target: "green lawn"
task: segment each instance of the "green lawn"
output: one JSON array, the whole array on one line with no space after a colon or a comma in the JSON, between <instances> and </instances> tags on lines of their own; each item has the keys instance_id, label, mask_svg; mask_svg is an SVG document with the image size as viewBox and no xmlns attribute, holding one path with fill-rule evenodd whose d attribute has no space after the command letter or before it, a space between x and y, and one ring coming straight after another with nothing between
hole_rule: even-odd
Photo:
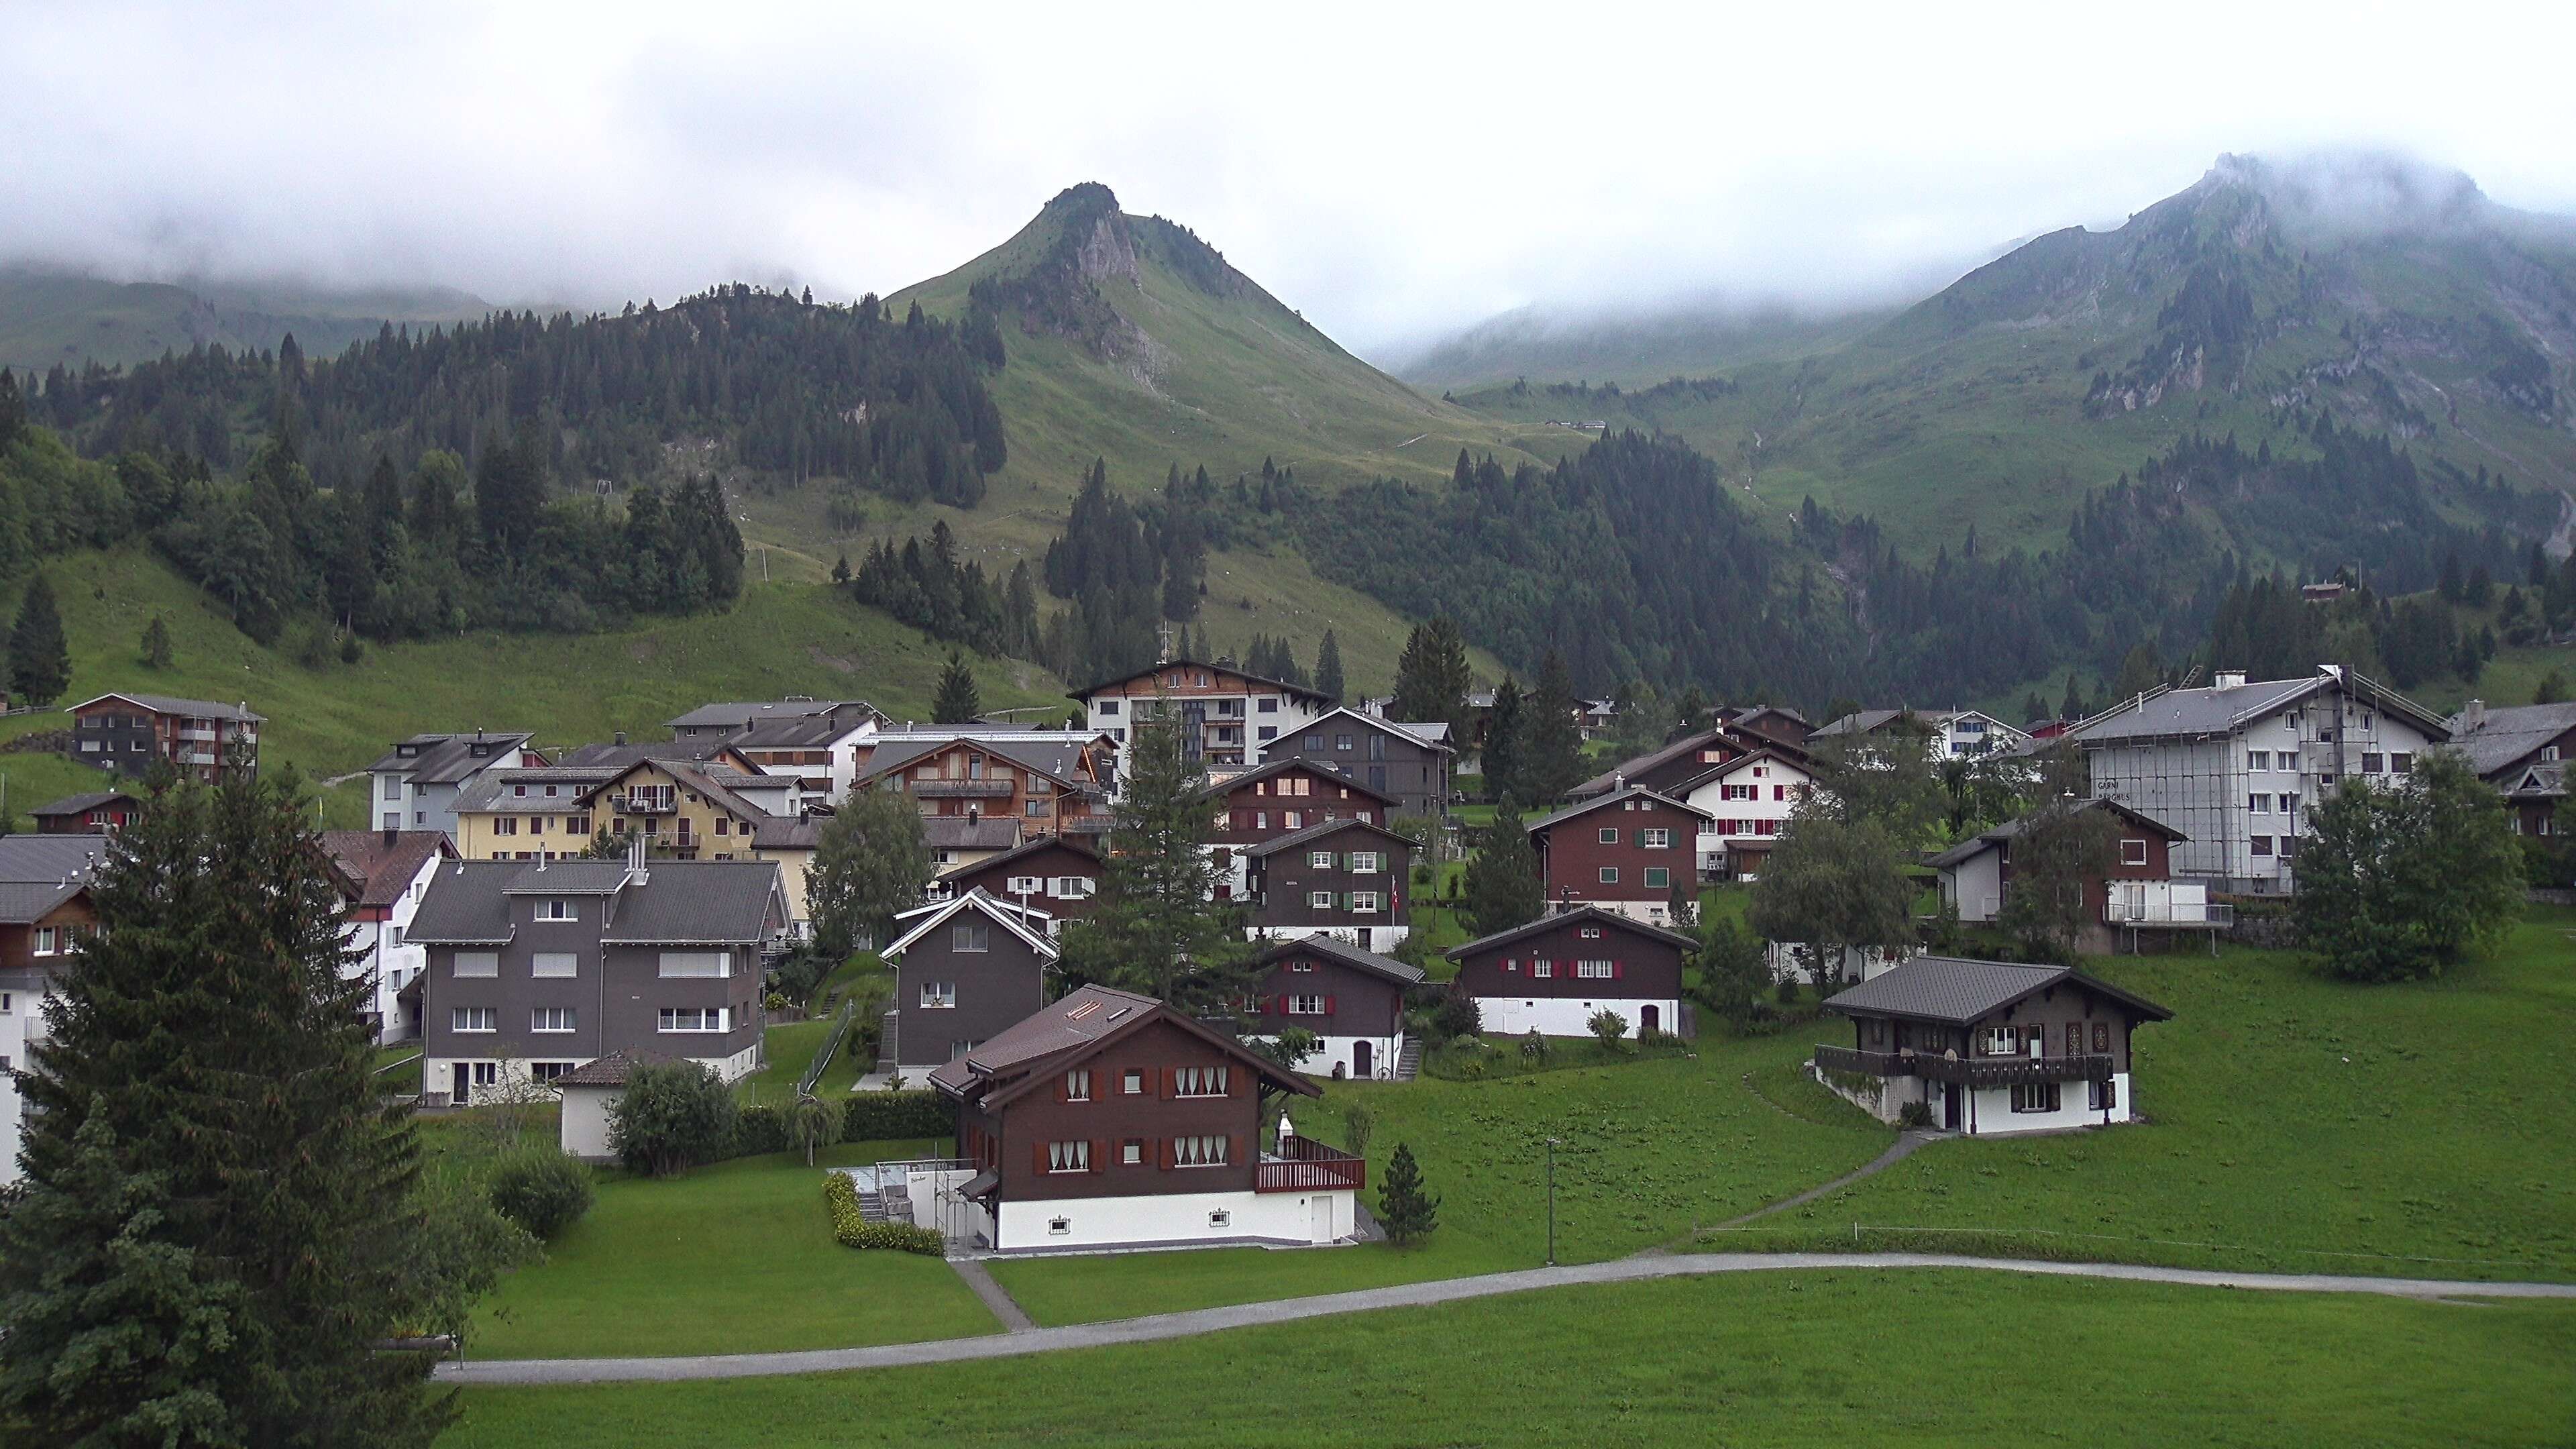
<instances>
[{"instance_id":1,"label":"green lawn","mask_svg":"<svg viewBox=\"0 0 2576 1449\"><path fill-rule=\"evenodd\" d=\"M857 1444L1309 1446L1347 1444L1518 1446L1988 1444L2565 1446L2576 1423L2576 1304L2514 1303L2480 1306L1936 1273L1838 1272L1613 1285L1240 1330L1212 1336L979 1363L744 1381L471 1390L445 1449L508 1449L559 1444L833 1446Z\"/></svg>"},{"instance_id":2,"label":"green lawn","mask_svg":"<svg viewBox=\"0 0 2576 1449\"><path fill-rule=\"evenodd\" d=\"M417 1094L422 1088L422 1049L418 1040L378 1047L375 1054L377 1071L376 1080L379 1090L386 1093Z\"/></svg>"},{"instance_id":3,"label":"green lawn","mask_svg":"<svg viewBox=\"0 0 2576 1449\"><path fill-rule=\"evenodd\" d=\"M827 1018L785 1022L770 1026L765 1033L769 1062L765 1067L744 1077L737 1088L743 1102L778 1105L792 1101L798 1084L833 1028L834 1018ZM847 1093L869 1064L859 1059L857 1025L853 1023L852 1031L817 1085L817 1095L831 1101L834 1093Z\"/></svg>"},{"instance_id":4,"label":"green lawn","mask_svg":"<svg viewBox=\"0 0 2576 1449\"><path fill-rule=\"evenodd\" d=\"M1792 1237L1850 1244L1852 1224L1949 1229L2043 1229L2086 1237L1869 1235L1874 1246L1946 1244L1964 1250L2444 1276L2576 1278L2576 1164L2563 1094L2537 1085L2563 1081L2562 1047L2576 1027L2576 911L2534 910L2504 952L2439 983L2358 987L2322 980L2291 954L2232 949L2219 956L2107 957L2087 968L2175 1009L2177 1020L2140 1029L2134 1095L2151 1122L2076 1137L1942 1141L1880 1176L1725 1245L1750 1248Z\"/></svg>"},{"instance_id":5,"label":"green lawn","mask_svg":"<svg viewBox=\"0 0 2576 1449\"><path fill-rule=\"evenodd\" d=\"M809 1169L799 1153L723 1162L666 1182L604 1174L592 1211L550 1248L547 1261L515 1272L475 1314L465 1349L475 1359L763 1352L954 1337L994 1332L998 1325L946 1264L935 1257L844 1248L832 1236L819 1167ZM938 1144L887 1142L836 1146L817 1156L819 1165L851 1164L925 1154Z\"/></svg>"},{"instance_id":6,"label":"green lawn","mask_svg":"<svg viewBox=\"0 0 2576 1449\"><path fill-rule=\"evenodd\" d=\"M1396 1145L1409 1142L1442 1203L1439 1229L1424 1246L1277 1252L1255 1249L1000 1262L991 1271L1041 1324L1094 1321L1154 1312L1535 1266L1546 1256L1546 1137L1555 1136L1559 1261L1578 1262L1623 1256L1792 1194L1867 1161L1893 1140L1893 1133L1812 1084L1785 1077L1787 1064L1807 1048L1789 1037L1738 1042L1714 1035L1695 1044L1698 1057L1575 1069L1483 1082L1330 1083L1327 1098L1291 1109L1302 1130L1332 1143L1347 1140L1341 1105L1362 1100L1375 1112L1368 1203ZM1793 1116L1742 1086L1745 1072L1782 1073L1786 1095L1809 1115Z\"/></svg>"}]
</instances>

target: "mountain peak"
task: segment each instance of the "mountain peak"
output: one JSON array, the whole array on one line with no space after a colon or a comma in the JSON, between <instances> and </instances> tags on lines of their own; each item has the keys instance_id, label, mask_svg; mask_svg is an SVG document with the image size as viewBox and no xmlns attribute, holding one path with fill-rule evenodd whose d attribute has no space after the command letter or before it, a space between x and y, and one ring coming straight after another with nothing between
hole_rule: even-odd
<instances>
[{"instance_id":1,"label":"mountain peak","mask_svg":"<svg viewBox=\"0 0 2576 1449\"><path fill-rule=\"evenodd\" d=\"M2476 229L2493 221L2493 206L2468 174L2383 149L2320 150L2281 159L2223 153L2202 180L2201 189L2242 191L2261 198L2287 229L2306 239L2336 241L2385 236L2430 236Z\"/></svg>"}]
</instances>

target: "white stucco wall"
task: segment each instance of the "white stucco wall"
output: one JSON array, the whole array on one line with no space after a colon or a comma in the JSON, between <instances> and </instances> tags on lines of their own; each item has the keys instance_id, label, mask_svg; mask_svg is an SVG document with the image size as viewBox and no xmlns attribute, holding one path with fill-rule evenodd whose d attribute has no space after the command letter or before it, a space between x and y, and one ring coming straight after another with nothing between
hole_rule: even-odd
<instances>
[{"instance_id":1,"label":"white stucco wall","mask_svg":"<svg viewBox=\"0 0 2576 1449\"><path fill-rule=\"evenodd\" d=\"M1401 925L1363 926L1280 925L1246 927L1245 939L1257 942L1300 940L1321 935L1379 954L1390 954L1410 935L1410 927Z\"/></svg>"},{"instance_id":2,"label":"white stucco wall","mask_svg":"<svg viewBox=\"0 0 2576 1449\"><path fill-rule=\"evenodd\" d=\"M1347 1190L1306 1193L1213 1192L1002 1203L1000 1209L1000 1251L1179 1244L1224 1239L1258 1238L1290 1243L1328 1242L1356 1231L1355 1193ZM1210 1221L1214 1212L1228 1215L1222 1225ZM1318 1228L1328 1216L1329 1228L1318 1236ZM1053 1226L1061 1218L1063 1231Z\"/></svg>"},{"instance_id":3,"label":"white stucco wall","mask_svg":"<svg viewBox=\"0 0 2576 1449\"><path fill-rule=\"evenodd\" d=\"M46 1035L42 1013L43 989L33 992L10 987L7 1012L0 1014L0 1054L12 1069L23 1070L29 1066L28 1049L31 1043L42 1043ZM0 1186L20 1180L19 1152L22 1144L23 1101L14 1078L0 1074Z\"/></svg>"},{"instance_id":4,"label":"white stucco wall","mask_svg":"<svg viewBox=\"0 0 2576 1449\"><path fill-rule=\"evenodd\" d=\"M2060 1109L2053 1113L2017 1113L2012 1110L2010 1088L1987 1088L1971 1091L1961 1130L1980 1136L2009 1135L2014 1133L2093 1126L2130 1121L2131 1092L2128 1074L2121 1073L2112 1078L2119 1106L2108 1113L2089 1109L2090 1087L2081 1080L2060 1083Z\"/></svg>"},{"instance_id":5,"label":"white stucco wall","mask_svg":"<svg viewBox=\"0 0 2576 1449\"><path fill-rule=\"evenodd\" d=\"M560 1144L563 1152L588 1161L609 1161L615 1156L609 1138L610 1109L622 1096L622 1087L569 1087L562 1090Z\"/></svg>"},{"instance_id":6,"label":"white stucco wall","mask_svg":"<svg viewBox=\"0 0 2576 1449\"><path fill-rule=\"evenodd\" d=\"M1487 1040L1526 1035L1534 1026L1543 1036L1589 1037L1588 1019L1602 1008L1617 1012L1626 1022L1626 1037L1637 1037L1648 1005L1657 1008L1658 1028L1667 1033L1679 1032L1680 1008L1679 1000L1629 999L1518 998L1477 996L1483 1035Z\"/></svg>"},{"instance_id":7,"label":"white stucco wall","mask_svg":"<svg viewBox=\"0 0 2576 1449\"><path fill-rule=\"evenodd\" d=\"M1301 1074L1317 1078L1354 1077L1358 1075L1353 1063L1357 1042L1369 1042L1372 1058L1371 1079L1390 1078L1400 1055L1403 1037L1396 1035L1379 1037L1339 1036L1320 1036L1316 1053L1302 1059L1295 1069ZM1245 1041L1273 1041L1268 1037L1247 1037Z\"/></svg>"}]
</instances>

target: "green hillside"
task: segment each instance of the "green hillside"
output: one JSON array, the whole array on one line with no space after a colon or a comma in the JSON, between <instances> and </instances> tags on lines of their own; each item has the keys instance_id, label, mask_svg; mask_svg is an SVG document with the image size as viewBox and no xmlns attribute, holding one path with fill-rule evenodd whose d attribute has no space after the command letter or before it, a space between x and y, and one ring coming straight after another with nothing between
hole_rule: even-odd
<instances>
[{"instance_id":1,"label":"green hillside","mask_svg":"<svg viewBox=\"0 0 2576 1449\"><path fill-rule=\"evenodd\" d=\"M246 702L270 721L263 731L263 762L325 779L360 770L406 732L479 728L534 730L542 746L604 740L620 729L639 739L668 737L661 722L705 701L802 695L864 698L898 719L926 720L946 649L825 588L801 582L754 580L731 611L578 636L495 634L369 648L358 664L310 668L248 639L203 595L144 551L78 554L48 567L64 611L75 668L67 703L117 689ZM103 778L56 756L0 752L14 814ZM981 660L975 665L986 708L1063 703L1062 684L1029 663ZM156 612L167 619L175 642L173 667L158 672L142 663L138 638ZM336 824L363 823L363 791L354 785L333 792L328 809ZM0 723L0 741L62 726L60 714L38 714ZM15 589L0 604L14 612Z\"/></svg>"},{"instance_id":2,"label":"green hillside","mask_svg":"<svg viewBox=\"0 0 2576 1449\"><path fill-rule=\"evenodd\" d=\"M2229 156L2193 187L2100 234L2073 228L2038 238L1894 317L1751 329L1674 318L1632 326L1632 363L1621 367L1597 328L1581 346L1471 334L1416 368L1524 379L1460 396L1499 421L1589 420L1677 433L1720 462L1747 502L1777 519L1810 494L1829 507L1873 514L1911 549L1960 548L1972 526L1987 545L2046 544L2063 537L2076 500L2195 432L2279 446L2317 416L2398 441L2420 465L2503 475L2523 490L2560 490L2576 479L2569 359L2576 358L2576 224L2516 213L2487 201L2463 175L2431 176L2372 160L2278 166ZM2442 499L2445 515L2473 525L2507 520ZM1636 379L1710 378L1716 385L1638 388Z\"/></svg>"},{"instance_id":3,"label":"green hillside","mask_svg":"<svg viewBox=\"0 0 2576 1449\"><path fill-rule=\"evenodd\" d=\"M444 289L390 289L343 293L302 287L118 282L66 273L8 267L0 270L0 366L40 373L56 365L77 370L94 361L104 366L128 365L207 343L235 351L272 349L290 332L309 355L329 355L376 333L385 322L419 325L481 317L493 307L470 294Z\"/></svg>"}]
</instances>

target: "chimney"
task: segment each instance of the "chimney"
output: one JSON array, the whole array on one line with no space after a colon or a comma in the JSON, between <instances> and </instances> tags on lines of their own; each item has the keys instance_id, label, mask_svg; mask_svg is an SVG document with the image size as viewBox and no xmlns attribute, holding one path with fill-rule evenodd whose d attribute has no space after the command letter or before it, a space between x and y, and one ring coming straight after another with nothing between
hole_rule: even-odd
<instances>
[{"instance_id":1,"label":"chimney","mask_svg":"<svg viewBox=\"0 0 2576 1449\"><path fill-rule=\"evenodd\" d=\"M628 742L628 737L626 732L622 730L613 732L613 743L618 746L625 746Z\"/></svg>"},{"instance_id":2,"label":"chimney","mask_svg":"<svg viewBox=\"0 0 2576 1449\"><path fill-rule=\"evenodd\" d=\"M2486 710L2482 699L2472 698L2463 706L2456 725L2460 733L2473 732L2483 726Z\"/></svg>"},{"instance_id":3,"label":"chimney","mask_svg":"<svg viewBox=\"0 0 2576 1449\"><path fill-rule=\"evenodd\" d=\"M2217 670L2213 676L2213 687L2220 689L2242 688L2247 684L2247 676L2244 670Z\"/></svg>"}]
</instances>

